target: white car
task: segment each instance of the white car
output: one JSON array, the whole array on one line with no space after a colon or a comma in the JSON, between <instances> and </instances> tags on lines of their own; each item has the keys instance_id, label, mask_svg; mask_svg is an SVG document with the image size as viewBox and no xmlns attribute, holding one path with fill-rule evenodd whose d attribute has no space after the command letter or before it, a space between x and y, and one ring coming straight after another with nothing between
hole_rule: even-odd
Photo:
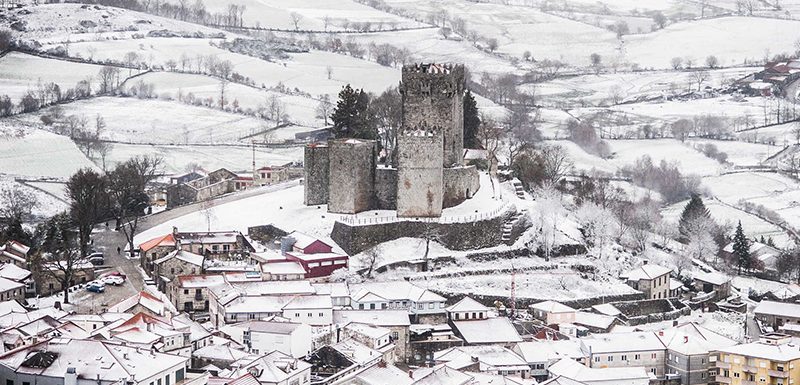
<instances>
[{"instance_id":1,"label":"white car","mask_svg":"<svg viewBox=\"0 0 800 385\"><path fill-rule=\"evenodd\" d=\"M102 277L102 282L107 285L113 285L115 286L120 285L124 283L124 279L122 277L118 276L107 276L103 278Z\"/></svg>"}]
</instances>

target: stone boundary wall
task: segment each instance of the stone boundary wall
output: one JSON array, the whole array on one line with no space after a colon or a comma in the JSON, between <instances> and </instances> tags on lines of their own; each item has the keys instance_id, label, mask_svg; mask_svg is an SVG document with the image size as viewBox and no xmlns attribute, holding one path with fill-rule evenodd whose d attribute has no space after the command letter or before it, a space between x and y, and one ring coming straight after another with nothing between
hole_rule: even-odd
<instances>
[{"instance_id":1,"label":"stone boundary wall","mask_svg":"<svg viewBox=\"0 0 800 385\"><path fill-rule=\"evenodd\" d=\"M480 177L476 166L466 166L464 167L445 168L443 171L443 207L447 208L455 206L470 198L481 188L480 183Z\"/></svg>"}]
</instances>

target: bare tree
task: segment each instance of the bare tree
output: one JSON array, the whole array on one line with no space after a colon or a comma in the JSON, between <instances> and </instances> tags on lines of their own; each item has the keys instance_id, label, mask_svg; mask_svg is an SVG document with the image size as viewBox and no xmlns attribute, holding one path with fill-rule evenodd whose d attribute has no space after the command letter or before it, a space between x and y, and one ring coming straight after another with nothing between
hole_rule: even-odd
<instances>
[{"instance_id":1,"label":"bare tree","mask_svg":"<svg viewBox=\"0 0 800 385\"><path fill-rule=\"evenodd\" d=\"M291 14L290 12L290 18L295 30L299 30L299 23L301 19L301 15L296 12L292 12Z\"/></svg>"},{"instance_id":2,"label":"bare tree","mask_svg":"<svg viewBox=\"0 0 800 385\"><path fill-rule=\"evenodd\" d=\"M366 277L372 277L375 269L376 269L383 259L378 248L380 246L375 246L363 252L359 260L362 266L368 270L365 274Z\"/></svg>"},{"instance_id":3,"label":"bare tree","mask_svg":"<svg viewBox=\"0 0 800 385\"><path fill-rule=\"evenodd\" d=\"M315 110L316 116L319 119L323 119L326 126L328 125L328 119L333 109L333 104L330 99L330 95L326 94L320 95L320 100Z\"/></svg>"},{"instance_id":4,"label":"bare tree","mask_svg":"<svg viewBox=\"0 0 800 385\"><path fill-rule=\"evenodd\" d=\"M573 163L569 157L568 152L563 147L556 145L546 145L541 147L540 153L543 169L545 183L555 186L573 167Z\"/></svg>"},{"instance_id":5,"label":"bare tree","mask_svg":"<svg viewBox=\"0 0 800 385\"><path fill-rule=\"evenodd\" d=\"M333 71L333 67L329 65L327 66L326 67L326 71L327 79L330 80L332 79Z\"/></svg>"},{"instance_id":6,"label":"bare tree","mask_svg":"<svg viewBox=\"0 0 800 385\"><path fill-rule=\"evenodd\" d=\"M538 204L538 209L533 218L539 234L541 238L540 243L546 261L549 261L557 240L556 241L559 232L557 225L563 221L564 209L561 199L561 194L552 186L546 186L537 191L536 195Z\"/></svg>"},{"instance_id":7,"label":"bare tree","mask_svg":"<svg viewBox=\"0 0 800 385\"><path fill-rule=\"evenodd\" d=\"M202 201L200 211L201 215L205 221L207 226L207 232L211 233L212 224L217 218L215 211L215 203L213 199L207 199Z\"/></svg>"},{"instance_id":8,"label":"bare tree","mask_svg":"<svg viewBox=\"0 0 800 385\"><path fill-rule=\"evenodd\" d=\"M693 81L697 84L698 92L699 92L703 89L701 88L702 84L710 79L710 74L708 71L702 70L698 70L700 71L695 71L692 73L692 77Z\"/></svg>"},{"instance_id":9,"label":"bare tree","mask_svg":"<svg viewBox=\"0 0 800 385\"><path fill-rule=\"evenodd\" d=\"M0 207L0 218L4 219L9 222L17 222L22 223L28 221L31 217L32 212L39 204L34 194L24 189L17 183L0 187L0 199L3 203Z\"/></svg>"},{"instance_id":10,"label":"bare tree","mask_svg":"<svg viewBox=\"0 0 800 385\"><path fill-rule=\"evenodd\" d=\"M70 287L76 284L77 274L86 267L87 261L81 254L77 239L73 229L74 225L68 212L63 212L51 218L46 222L37 227L35 238L36 247L44 253L38 253L33 257L32 264L39 270L41 275L48 276L60 284L63 295L63 303L70 303L69 294Z\"/></svg>"},{"instance_id":11,"label":"bare tree","mask_svg":"<svg viewBox=\"0 0 800 385\"><path fill-rule=\"evenodd\" d=\"M100 84L100 94L106 94L110 93L116 89L119 81L119 68L111 66L104 66L99 72L98 77Z\"/></svg>"},{"instance_id":12,"label":"bare tree","mask_svg":"<svg viewBox=\"0 0 800 385\"><path fill-rule=\"evenodd\" d=\"M161 158L149 156L137 156L117 165L115 169L108 175L113 209L117 217L117 228L122 231L126 238L132 258L135 249L134 240L140 218L144 215L146 210L149 206L150 200L145 191L149 183L158 175L162 162Z\"/></svg>"},{"instance_id":13,"label":"bare tree","mask_svg":"<svg viewBox=\"0 0 800 385\"><path fill-rule=\"evenodd\" d=\"M673 57L670 62L671 66L674 70L678 70L682 68L683 64L683 59L680 57Z\"/></svg>"}]
</instances>

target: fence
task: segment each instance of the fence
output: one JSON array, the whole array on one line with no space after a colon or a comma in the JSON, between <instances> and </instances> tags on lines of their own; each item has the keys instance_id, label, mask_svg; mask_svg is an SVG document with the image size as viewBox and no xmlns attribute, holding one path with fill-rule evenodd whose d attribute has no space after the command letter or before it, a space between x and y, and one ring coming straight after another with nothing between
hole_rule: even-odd
<instances>
[{"instance_id":1,"label":"fence","mask_svg":"<svg viewBox=\"0 0 800 385\"><path fill-rule=\"evenodd\" d=\"M486 212L467 215L446 216L438 217L397 217L396 215L367 217L369 216L358 217L357 214L342 217L336 220L351 226L362 226L403 222L437 223L440 224L463 223L475 222L496 217L504 212L508 209L515 206L506 200L502 205L490 211Z\"/></svg>"}]
</instances>

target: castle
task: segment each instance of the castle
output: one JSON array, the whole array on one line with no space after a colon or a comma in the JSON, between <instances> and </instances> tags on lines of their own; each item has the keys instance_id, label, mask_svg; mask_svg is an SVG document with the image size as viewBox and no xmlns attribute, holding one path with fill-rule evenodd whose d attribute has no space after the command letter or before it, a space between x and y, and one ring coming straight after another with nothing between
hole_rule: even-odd
<instances>
[{"instance_id":1,"label":"castle","mask_svg":"<svg viewBox=\"0 0 800 385\"><path fill-rule=\"evenodd\" d=\"M455 206L474 195L480 186L478 171L474 166L464 166L463 104L465 71L463 65L429 64L415 64L403 66L400 90L402 97L402 124L397 136L397 154L396 167L377 166L377 144L374 140L351 139L332 140L325 144L311 144L306 146L304 156L305 184L304 201L306 205L328 204L328 212L350 214L374 209L397 210L397 217L439 217L444 208Z\"/></svg>"}]
</instances>

